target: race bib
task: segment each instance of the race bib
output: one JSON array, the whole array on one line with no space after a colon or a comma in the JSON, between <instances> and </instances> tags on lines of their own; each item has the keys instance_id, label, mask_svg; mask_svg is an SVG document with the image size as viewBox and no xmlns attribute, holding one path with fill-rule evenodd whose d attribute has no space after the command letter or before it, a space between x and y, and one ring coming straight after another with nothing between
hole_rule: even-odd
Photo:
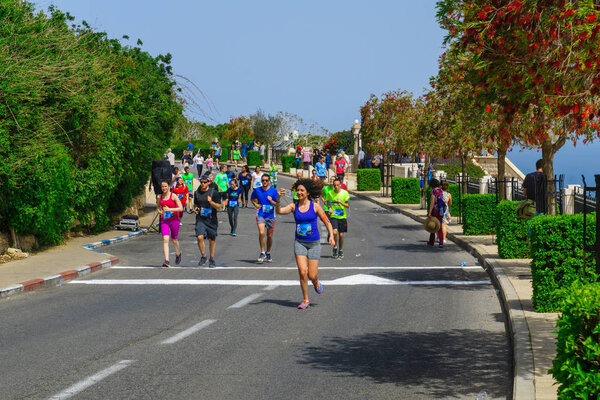
<instances>
[{"instance_id":1,"label":"race bib","mask_svg":"<svg viewBox=\"0 0 600 400\"><path fill-rule=\"evenodd\" d=\"M212 208L200 208L200 216L205 217L210 217L212 214Z\"/></svg>"},{"instance_id":2,"label":"race bib","mask_svg":"<svg viewBox=\"0 0 600 400\"><path fill-rule=\"evenodd\" d=\"M181 200L185 197L184 196L183 194L179 194L177 195L180 200Z\"/></svg>"},{"instance_id":3,"label":"race bib","mask_svg":"<svg viewBox=\"0 0 600 400\"><path fill-rule=\"evenodd\" d=\"M238 201L236 200L230 200L229 203L229 207L237 207L238 205Z\"/></svg>"},{"instance_id":4,"label":"race bib","mask_svg":"<svg viewBox=\"0 0 600 400\"><path fill-rule=\"evenodd\" d=\"M273 205L269 205L271 204L267 205L263 205L262 208L263 213L266 214L271 213L273 210Z\"/></svg>"},{"instance_id":5,"label":"race bib","mask_svg":"<svg viewBox=\"0 0 600 400\"><path fill-rule=\"evenodd\" d=\"M343 216L344 214L344 210L342 209L334 209L333 211L335 216Z\"/></svg>"},{"instance_id":6,"label":"race bib","mask_svg":"<svg viewBox=\"0 0 600 400\"><path fill-rule=\"evenodd\" d=\"M164 211L163 214L163 218L165 219L169 219L174 217L173 212L171 211Z\"/></svg>"},{"instance_id":7,"label":"race bib","mask_svg":"<svg viewBox=\"0 0 600 400\"><path fill-rule=\"evenodd\" d=\"M247 180L242 180L241 182L243 186L244 186L248 185L249 181Z\"/></svg>"},{"instance_id":8,"label":"race bib","mask_svg":"<svg viewBox=\"0 0 600 400\"><path fill-rule=\"evenodd\" d=\"M187 180L184 182L188 185L191 185L192 184L192 180Z\"/></svg>"},{"instance_id":9,"label":"race bib","mask_svg":"<svg viewBox=\"0 0 600 400\"><path fill-rule=\"evenodd\" d=\"M310 223L299 223L296 228L296 232L298 236L305 237L310 236L312 232L312 227Z\"/></svg>"}]
</instances>

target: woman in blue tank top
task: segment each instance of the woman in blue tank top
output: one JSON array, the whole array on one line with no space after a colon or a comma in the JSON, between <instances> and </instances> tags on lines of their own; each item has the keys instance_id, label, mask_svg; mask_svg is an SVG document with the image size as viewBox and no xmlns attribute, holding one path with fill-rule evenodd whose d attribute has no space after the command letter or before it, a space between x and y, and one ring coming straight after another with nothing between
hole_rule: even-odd
<instances>
[{"instance_id":1,"label":"woman in blue tank top","mask_svg":"<svg viewBox=\"0 0 600 400\"><path fill-rule=\"evenodd\" d=\"M285 189L280 189L276 209L276 214L283 215L293 213L296 224L294 250L300 278L300 283L304 301L298 305L298 309L307 309L310 304L308 297L308 280L310 279L318 295L323 292L323 287L318 278L318 267L321 251L319 230L317 218L321 218L328 230L330 246L334 245L332 226L324 211L316 200L320 198L322 186L318 183L309 179L298 179L291 188L297 193L298 203L292 203L280 208L280 200L285 194Z\"/></svg>"}]
</instances>

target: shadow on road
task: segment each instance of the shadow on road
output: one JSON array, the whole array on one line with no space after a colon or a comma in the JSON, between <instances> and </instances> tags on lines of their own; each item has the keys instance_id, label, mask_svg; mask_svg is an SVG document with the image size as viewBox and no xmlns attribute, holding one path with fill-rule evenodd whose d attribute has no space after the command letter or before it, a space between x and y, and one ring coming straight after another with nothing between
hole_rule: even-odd
<instances>
[{"instance_id":1,"label":"shadow on road","mask_svg":"<svg viewBox=\"0 0 600 400\"><path fill-rule=\"evenodd\" d=\"M304 348L299 356L298 363L324 370L369 378L379 383L392 383L405 388L414 387L414 396L422 395L428 398L452 398L466 396L473 399L482 391L486 391L491 399L510 399L512 382L510 353L508 339L504 334L489 331L464 329L441 332L389 332L344 338L340 337L326 338L323 345Z\"/></svg>"}]
</instances>

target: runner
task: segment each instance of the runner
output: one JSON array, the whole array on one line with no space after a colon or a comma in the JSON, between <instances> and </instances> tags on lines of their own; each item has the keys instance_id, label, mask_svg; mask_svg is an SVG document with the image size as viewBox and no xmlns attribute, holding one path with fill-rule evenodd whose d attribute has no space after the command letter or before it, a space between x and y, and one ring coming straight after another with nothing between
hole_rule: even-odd
<instances>
[{"instance_id":1,"label":"runner","mask_svg":"<svg viewBox=\"0 0 600 400\"><path fill-rule=\"evenodd\" d=\"M346 160L344 158L341 153L338 153L337 158L335 162L335 166L336 174L338 179L343 182L344 179L347 166Z\"/></svg>"},{"instance_id":2,"label":"runner","mask_svg":"<svg viewBox=\"0 0 600 400\"><path fill-rule=\"evenodd\" d=\"M216 164L216 168L219 169L220 169L220 162L222 151L222 150L221 146L217 143L215 149L215 154L214 159Z\"/></svg>"},{"instance_id":3,"label":"runner","mask_svg":"<svg viewBox=\"0 0 600 400\"><path fill-rule=\"evenodd\" d=\"M251 185L252 183L252 189L255 190L261 187L261 180L262 174L260 166L255 166L255 170L252 174L252 180Z\"/></svg>"},{"instance_id":4,"label":"runner","mask_svg":"<svg viewBox=\"0 0 600 400\"><path fill-rule=\"evenodd\" d=\"M298 198L295 190L294 187L295 184L298 180L303 179L303 173L300 171L299 170L296 174L297 179L292 185L290 189L292 193L292 198L294 203L296 203L298 202Z\"/></svg>"},{"instance_id":5,"label":"runner","mask_svg":"<svg viewBox=\"0 0 600 400\"><path fill-rule=\"evenodd\" d=\"M195 165L197 170L198 178L203 175L202 174L203 170L204 158L201 154L201 150L198 150L198 153L194 156L193 161L193 165Z\"/></svg>"},{"instance_id":6,"label":"runner","mask_svg":"<svg viewBox=\"0 0 600 400\"><path fill-rule=\"evenodd\" d=\"M200 186L194 194L194 210L196 217L195 232L199 249L201 253L201 258L198 265L204 265L207 261L205 244L204 240L206 237L209 241L209 252L210 256L209 263L209 268L214 268L216 265L214 258L218 225L217 211L221 208L220 196L218 191L210 186L211 182L207 175L203 175L200 179Z\"/></svg>"},{"instance_id":7,"label":"runner","mask_svg":"<svg viewBox=\"0 0 600 400\"><path fill-rule=\"evenodd\" d=\"M262 144L261 142L259 149L260 154L261 166L264 167L265 157L265 153L266 147L263 142Z\"/></svg>"},{"instance_id":8,"label":"runner","mask_svg":"<svg viewBox=\"0 0 600 400\"><path fill-rule=\"evenodd\" d=\"M234 164L235 162L235 168L237 172L238 164L238 163L241 157L241 152L238 146L232 150L232 157Z\"/></svg>"},{"instance_id":9,"label":"runner","mask_svg":"<svg viewBox=\"0 0 600 400\"><path fill-rule=\"evenodd\" d=\"M183 205L187 204L188 187L185 184L182 176L178 176L175 184L171 189L173 193L177 196L181 203ZM183 225L182 219L184 212L182 211L177 213L178 218L180 225Z\"/></svg>"},{"instance_id":10,"label":"runner","mask_svg":"<svg viewBox=\"0 0 600 400\"><path fill-rule=\"evenodd\" d=\"M190 171L190 167L186 165L185 169L185 173L181 175L185 184L186 184L188 189L187 200L187 207L183 208L187 208L187 212L191 214L193 207L193 180L194 176L193 175Z\"/></svg>"},{"instance_id":11,"label":"runner","mask_svg":"<svg viewBox=\"0 0 600 400\"><path fill-rule=\"evenodd\" d=\"M298 309L305 309L309 307L310 303L308 296L308 279L310 279L318 295L323 292L323 287L318 278L318 266L321 253L320 236L317 222L318 216L325 223L330 237L329 242L331 246L335 245L332 226L321 207L316 201L321 195L321 187L318 183L308 179L302 179L295 182L293 186L298 195L298 203L292 203L280 208L280 200L276 204L276 214L283 215L293 213L296 225L294 252L299 275L303 299L302 303L298 305ZM280 189L279 193L280 199L285 193L285 189Z\"/></svg>"},{"instance_id":12,"label":"runner","mask_svg":"<svg viewBox=\"0 0 600 400\"><path fill-rule=\"evenodd\" d=\"M254 206L258 210L256 219L259 233L260 254L257 260L259 264L265 261L272 263L271 252L272 240L275 223L275 213L274 207L278 197L278 193L276 189L270 186L270 178L268 174L263 174L260 181L262 186L257 188L252 192L251 199ZM265 250L265 230L267 234L266 253Z\"/></svg>"},{"instance_id":13,"label":"runner","mask_svg":"<svg viewBox=\"0 0 600 400\"><path fill-rule=\"evenodd\" d=\"M230 225L231 229L230 236L236 236L237 222L238 215L239 211L239 207L240 203L239 198L243 190L238 186L238 182L235 178L230 181L230 186L227 191L228 200L227 205L227 211Z\"/></svg>"},{"instance_id":14,"label":"runner","mask_svg":"<svg viewBox=\"0 0 600 400\"><path fill-rule=\"evenodd\" d=\"M225 212L227 193L228 185L229 187L227 174L225 173L225 169L226 169L225 165L221 165L219 169L220 169L220 173L215 176L214 182L218 187L219 194L222 202L222 211Z\"/></svg>"},{"instance_id":15,"label":"runner","mask_svg":"<svg viewBox=\"0 0 600 400\"><path fill-rule=\"evenodd\" d=\"M232 182L230 181L236 178L236 173L231 170L231 165L227 165L226 172L227 177L228 181L228 183Z\"/></svg>"},{"instance_id":16,"label":"runner","mask_svg":"<svg viewBox=\"0 0 600 400\"><path fill-rule=\"evenodd\" d=\"M344 233L347 232L347 213L346 209L349 208L349 193L345 190L341 188L341 182L339 178L335 178L333 184L333 190L328 191L325 199L328 203L331 213L330 219L333 229L333 238L334 242L333 253L333 258L344 258L343 249Z\"/></svg>"},{"instance_id":17,"label":"runner","mask_svg":"<svg viewBox=\"0 0 600 400\"><path fill-rule=\"evenodd\" d=\"M244 202L243 207L248 208L249 192L251 187L252 179L252 175L250 174L248 166L244 165L241 172L238 177L241 186L242 192L242 201ZM240 202L240 208L242 205Z\"/></svg>"},{"instance_id":18,"label":"runner","mask_svg":"<svg viewBox=\"0 0 600 400\"><path fill-rule=\"evenodd\" d=\"M270 171L270 178L272 183L272 187L277 188L277 167L274 160L272 160L269 167Z\"/></svg>"},{"instance_id":19,"label":"runner","mask_svg":"<svg viewBox=\"0 0 600 400\"><path fill-rule=\"evenodd\" d=\"M320 181L324 184L325 184L327 180L327 166L325 162L325 157L321 156L319 160L320 161L315 164L316 175Z\"/></svg>"},{"instance_id":20,"label":"runner","mask_svg":"<svg viewBox=\"0 0 600 400\"><path fill-rule=\"evenodd\" d=\"M163 243L164 261L162 265L164 267L170 267L169 256L169 235L176 251L176 264L178 265L181 261L181 252L178 240L178 236L180 225L177 216L177 212L183 212L183 207L178 197L169 191L170 186L168 181L161 181L161 194L157 195L156 200L157 211L160 215L160 228L163 239Z\"/></svg>"},{"instance_id":21,"label":"runner","mask_svg":"<svg viewBox=\"0 0 600 400\"><path fill-rule=\"evenodd\" d=\"M171 180L170 186L174 185L176 181L177 177L181 176L180 175L179 169L178 167L174 167Z\"/></svg>"}]
</instances>

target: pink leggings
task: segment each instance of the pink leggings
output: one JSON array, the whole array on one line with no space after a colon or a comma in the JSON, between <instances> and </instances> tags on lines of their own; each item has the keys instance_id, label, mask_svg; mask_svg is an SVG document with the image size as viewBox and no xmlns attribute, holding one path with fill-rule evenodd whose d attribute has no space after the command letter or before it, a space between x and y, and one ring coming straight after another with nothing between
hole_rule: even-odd
<instances>
[{"instance_id":1,"label":"pink leggings","mask_svg":"<svg viewBox=\"0 0 600 400\"><path fill-rule=\"evenodd\" d=\"M178 218L163 219L161 218L160 224L160 228L162 236L171 236L171 239L177 239L180 227L180 222Z\"/></svg>"}]
</instances>

